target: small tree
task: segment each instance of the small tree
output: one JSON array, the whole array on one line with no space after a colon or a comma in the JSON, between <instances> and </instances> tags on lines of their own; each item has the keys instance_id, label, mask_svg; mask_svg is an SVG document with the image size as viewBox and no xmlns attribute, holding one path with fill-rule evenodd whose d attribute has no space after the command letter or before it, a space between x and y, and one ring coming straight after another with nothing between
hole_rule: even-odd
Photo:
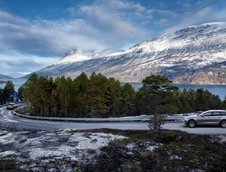
<instances>
[{"instance_id":1,"label":"small tree","mask_svg":"<svg viewBox=\"0 0 226 172\"><path fill-rule=\"evenodd\" d=\"M150 118L149 125L148 125L150 129L150 130L159 131L160 133L161 129L161 125L165 123L165 116L164 115L160 115L159 113L159 115L155 114L156 115L152 115L154 116Z\"/></svg>"},{"instance_id":2,"label":"small tree","mask_svg":"<svg viewBox=\"0 0 226 172\"><path fill-rule=\"evenodd\" d=\"M140 104L141 110L144 113L154 114L154 116L150 121L149 128L155 130L159 130L159 132L161 128L161 124L165 123L164 122L164 116L163 116L159 114L171 113L175 113L178 111L176 98L175 97L176 91L177 93L178 88L173 85L171 81L166 78L162 76L156 76L152 75L152 76L147 77L142 81L143 85L143 87L139 90L138 95L138 100Z\"/></svg>"},{"instance_id":3,"label":"small tree","mask_svg":"<svg viewBox=\"0 0 226 172\"><path fill-rule=\"evenodd\" d=\"M7 102L14 101L14 93L15 95L14 84L13 85L12 81L7 81L5 86L3 90L3 95L5 103Z\"/></svg>"},{"instance_id":4,"label":"small tree","mask_svg":"<svg viewBox=\"0 0 226 172\"><path fill-rule=\"evenodd\" d=\"M23 94L22 96L23 89L23 85L18 89L17 96L18 100L22 101L23 99Z\"/></svg>"}]
</instances>

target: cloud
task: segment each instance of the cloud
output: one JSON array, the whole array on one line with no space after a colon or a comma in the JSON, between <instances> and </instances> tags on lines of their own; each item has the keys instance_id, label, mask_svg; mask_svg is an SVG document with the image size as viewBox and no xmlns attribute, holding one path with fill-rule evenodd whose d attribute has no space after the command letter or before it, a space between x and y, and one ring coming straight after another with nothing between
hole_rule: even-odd
<instances>
[{"instance_id":1,"label":"cloud","mask_svg":"<svg viewBox=\"0 0 226 172\"><path fill-rule=\"evenodd\" d=\"M194 25L197 25L205 23L214 22L226 22L226 8L217 8L213 6L206 6L202 3L198 2L201 6L200 8L192 9L194 10L191 9L179 17L178 18L176 22L172 22L170 27L166 28L163 32L168 32L176 30L182 28Z\"/></svg>"},{"instance_id":2,"label":"cloud","mask_svg":"<svg viewBox=\"0 0 226 172\"><path fill-rule=\"evenodd\" d=\"M179 14L171 10L169 10L163 9L165 10L161 9L153 9L153 13L156 13L161 15L166 16L170 18L175 18L179 16Z\"/></svg>"},{"instance_id":3,"label":"cloud","mask_svg":"<svg viewBox=\"0 0 226 172\"><path fill-rule=\"evenodd\" d=\"M129 42L135 43L141 41L149 35L152 31L147 29L139 24L145 22L147 23L151 21L152 17L152 10L148 9L140 4L135 2L128 1L122 0L121 1L117 0L103 0L99 1L96 1L92 4L81 6L79 9L70 7L68 10L72 16L80 15L84 17L82 18L94 28L102 33L97 37L103 41L105 45L111 45L105 48L117 47L118 48L122 47Z\"/></svg>"},{"instance_id":4,"label":"cloud","mask_svg":"<svg viewBox=\"0 0 226 172\"><path fill-rule=\"evenodd\" d=\"M209 6L205 6L207 7L203 7L203 8L196 11L192 14L189 14L186 16L182 19L182 23L186 23L190 25L195 24L197 24L209 22L217 22L226 21L226 8L224 9L217 9L213 7ZM188 15L191 15L190 18Z\"/></svg>"},{"instance_id":5,"label":"cloud","mask_svg":"<svg viewBox=\"0 0 226 172\"><path fill-rule=\"evenodd\" d=\"M56 62L58 58L54 57L48 58L34 55L28 54L24 54L17 52L10 52L5 54L0 54L0 65L1 63L0 73L3 74L9 75L15 77L15 78L23 76L30 73L32 71L36 71L50 64L52 64Z\"/></svg>"},{"instance_id":6,"label":"cloud","mask_svg":"<svg viewBox=\"0 0 226 172\"><path fill-rule=\"evenodd\" d=\"M0 45L4 44L5 46L0 48L0 52L6 49L12 49L20 52L45 56L60 55L69 49L77 48L83 50L99 50L109 48L118 48L122 47L126 44L131 42L135 43L145 38L150 32L146 29L141 27L134 19L140 20L150 14L150 19L151 17L150 11L138 3L134 3L126 1L112 0L107 1L100 1L99 4L94 4L81 6L78 10L82 17L79 18L75 16L69 19L49 20L41 19L29 20L18 17L6 12L0 11ZM71 7L67 11L73 13L75 9ZM124 13L126 9L129 13Z\"/></svg>"},{"instance_id":7,"label":"cloud","mask_svg":"<svg viewBox=\"0 0 226 172\"><path fill-rule=\"evenodd\" d=\"M70 20L66 21L62 20L53 21L43 20L42 19L31 21L18 19L18 17L7 14L8 18L4 18L5 15L0 15L0 21L3 17L4 19L0 24L0 34L1 32L0 40L0 44L6 45L0 49L2 51L6 49L12 49L20 52L39 55L46 56L57 55L61 54L67 50L73 48L77 47L83 49L87 47L96 49L102 47L100 43L96 42L96 40L88 39L90 35L95 35L96 33L95 29L90 27L82 20Z\"/></svg>"},{"instance_id":8,"label":"cloud","mask_svg":"<svg viewBox=\"0 0 226 172\"><path fill-rule=\"evenodd\" d=\"M165 24L169 22L168 19L163 18L159 20L156 22L159 24Z\"/></svg>"}]
</instances>

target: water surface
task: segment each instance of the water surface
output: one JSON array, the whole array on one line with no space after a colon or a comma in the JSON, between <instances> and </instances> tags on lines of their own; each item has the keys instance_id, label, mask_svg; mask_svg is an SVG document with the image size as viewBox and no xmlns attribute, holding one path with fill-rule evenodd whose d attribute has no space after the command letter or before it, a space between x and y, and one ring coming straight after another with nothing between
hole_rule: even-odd
<instances>
[{"instance_id":1,"label":"water surface","mask_svg":"<svg viewBox=\"0 0 226 172\"><path fill-rule=\"evenodd\" d=\"M182 90L184 89L189 90L189 89L196 90L201 88L207 90L213 94L218 95L222 101L225 98L226 94L226 85L199 85L183 84L175 84L178 88ZM132 85L135 89L136 90L137 90L142 87L142 83L132 83Z\"/></svg>"}]
</instances>

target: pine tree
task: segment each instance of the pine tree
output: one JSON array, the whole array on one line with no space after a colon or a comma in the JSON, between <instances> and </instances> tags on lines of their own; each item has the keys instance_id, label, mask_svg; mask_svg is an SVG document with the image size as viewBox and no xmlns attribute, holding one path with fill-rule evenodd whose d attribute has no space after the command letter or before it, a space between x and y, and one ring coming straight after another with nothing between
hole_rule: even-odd
<instances>
[{"instance_id":1,"label":"pine tree","mask_svg":"<svg viewBox=\"0 0 226 172\"><path fill-rule=\"evenodd\" d=\"M124 113L128 115L132 115L135 102L136 94L135 90L133 90L135 89L131 86L132 85L127 83L123 85L121 89L121 95L124 106Z\"/></svg>"},{"instance_id":2,"label":"pine tree","mask_svg":"<svg viewBox=\"0 0 226 172\"><path fill-rule=\"evenodd\" d=\"M36 115L36 114L40 114L40 99L39 94L41 93L39 93L37 85L38 85L38 77L34 72L34 75L33 73L25 83L23 86L24 87L22 95L24 98L24 100L30 103L30 108L31 114Z\"/></svg>"},{"instance_id":3,"label":"pine tree","mask_svg":"<svg viewBox=\"0 0 226 172\"><path fill-rule=\"evenodd\" d=\"M14 83L13 85L12 81L7 81L5 86L3 90L3 95L5 104L6 103L12 101L14 101L15 92L14 87Z\"/></svg>"}]
</instances>

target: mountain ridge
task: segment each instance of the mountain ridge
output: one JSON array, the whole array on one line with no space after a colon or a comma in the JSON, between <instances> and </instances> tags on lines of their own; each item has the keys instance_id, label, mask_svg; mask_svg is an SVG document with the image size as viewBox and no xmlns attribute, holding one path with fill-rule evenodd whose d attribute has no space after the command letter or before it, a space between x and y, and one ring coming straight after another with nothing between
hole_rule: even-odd
<instances>
[{"instance_id":1,"label":"mountain ridge","mask_svg":"<svg viewBox=\"0 0 226 172\"><path fill-rule=\"evenodd\" d=\"M122 52L109 52L99 56L79 54L79 51L76 51L77 58L81 60L69 60L65 62L64 58L52 65L37 72L38 75L44 75L56 77L62 75L74 78L82 72L89 74L94 71L99 72L109 77L114 77L123 82L141 82L143 78L151 74L159 74L167 77L177 83L206 84L226 84L226 22L218 22L216 23L208 23L200 25L183 28L172 32L166 33L157 38L137 44ZM68 59L74 59L69 54Z\"/></svg>"},{"instance_id":2,"label":"mountain ridge","mask_svg":"<svg viewBox=\"0 0 226 172\"><path fill-rule=\"evenodd\" d=\"M7 75L0 74L0 80L4 80L13 79L13 78Z\"/></svg>"}]
</instances>

